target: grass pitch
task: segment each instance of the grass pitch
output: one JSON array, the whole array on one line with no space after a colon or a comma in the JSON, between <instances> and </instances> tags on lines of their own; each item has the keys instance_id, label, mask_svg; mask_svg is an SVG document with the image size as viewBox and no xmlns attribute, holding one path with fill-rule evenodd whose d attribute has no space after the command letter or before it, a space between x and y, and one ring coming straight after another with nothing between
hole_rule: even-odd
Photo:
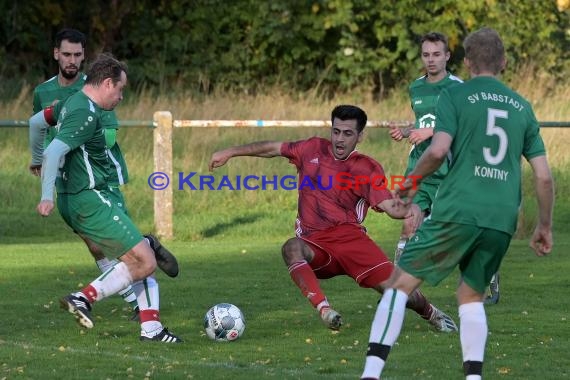
<instances>
[{"instance_id":1,"label":"grass pitch","mask_svg":"<svg viewBox=\"0 0 570 380\"><path fill-rule=\"evenodd\" d=\"M126 304L116 296L94 305L95 328L86 331L76 325L71 315L59 308L58 298L82 286L97 275L97 269L82 244L70 232L69 241L47 244L1 244L3 270L0 279L0 292L2 299L0 333L0 379L215 379L222 378L245 379L322 379L358 379L362 369L370 325L378 298L374 291L360 288L346 277L323 281L323 287L334 307L343 315L346 324L338 334L327 329L290 279L280 257L280 242L209 240L193 243L173 242L168 245L178 256L182 273L174 280L161 273L157 274L161 292L161 314L164 324L186 341L181 345L138 342L139 326L127 320L131 313ZM564 274L570 272L570 261L562 254L569 249L570 239L559 236L553 256L540 259L533 256L525 241L514 241L502 269L502 298L498 305L487 307L490 330L483 376L488 379L558 379L570 377L570 361L567 352L570 335L567 317L567 298L568 280ZM443 334L432 331L428 325L412 312L408 312L401 336L390 355L384 379L445 379L462 377L461 356L458 334ZM231 343L213 342L206 337L202 326L204 314L212 304L226 301L238 305L245 314L247 325L243 338ZM454 296L457 274L435 288L425 286L424 291L431 301L458 319ZM380 242L389 252L393 241Z\"/></svg>"}]
</instances>

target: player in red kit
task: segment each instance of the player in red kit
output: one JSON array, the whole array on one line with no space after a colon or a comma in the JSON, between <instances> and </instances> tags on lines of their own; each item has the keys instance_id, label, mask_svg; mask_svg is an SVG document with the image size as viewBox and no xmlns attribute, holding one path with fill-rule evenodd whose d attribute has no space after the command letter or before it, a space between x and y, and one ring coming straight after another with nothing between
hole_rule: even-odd
<instances>
[{"instance_id":1,"label":"player in red kit","mask_svg":"<svg viewBox=\"0 0 570 380\"><path fill-rule=\"evenodd\" d=\"M398 219L413 218L418 225L422 216L417 205L405 206L395 200L386 185L382 166L373 159L356 151L356 146L362 139L367 120L367 114L357 106L341 105L332 110L331 140L317 137L294 142L263 141L229 148L213 153L209 166L210 170L224 165L230 158L238 156L274 157L279 156L288 158L297 168L299 177L298 186L298 214L296 222L296 237L290 239L282 246L282 255L292 279L304 295L318 311L322 320L330 329L337 330L342 324L341 315L331 307L319 284L319 280L347 274L362 287L372 288L382 293L386 282L395 267L380 248L368 235L362 225L369 207L378 212L386 212L390 217ZM407 307L412 309L439 331L446 332L458 331L454 321L447 315L428 302L419 289L410 297Z\"/></svg>"}]
</instances>

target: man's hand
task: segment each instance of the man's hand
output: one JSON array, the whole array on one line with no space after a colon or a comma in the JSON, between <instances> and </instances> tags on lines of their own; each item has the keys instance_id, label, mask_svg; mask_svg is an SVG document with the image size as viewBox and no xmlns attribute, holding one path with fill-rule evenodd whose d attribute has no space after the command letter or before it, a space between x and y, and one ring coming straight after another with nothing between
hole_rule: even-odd
<instances>
[{"instance_id":1,"label":"man's hand","mask_svg":"<svg viewBox=\"0 0 570 380\"><path fill-rule=\"evenodd\" d=\"M412 203L407 214L404 219L403 231L402 235L410 237L413 236L423 221L424 217L424 213L421 211L420 207L416 204Z\"/></svg>"},{"instance_id":2,"label":"man's hand","mask_svg":"<svg viewBox=\"0 0 570 380\"><path fill-rule=\"evenodd\" d=\"M223 151L218 151L212 154L209 165L209 170L212 171L216 168L223 166L232 156L228 150L221 150Z\"/></svg>"},{"instance_id":3,"label":"man's hand","mask_svg":"<svg viewBox=\"0 0 570 380\"><path fill-rule=\"evenodd\" d=\"M404 135L401 128L393 126L390 126L389 129L389 133L392 139L396 141L401 141L404 137Z\"/></svg>"},{"instance_id":4,"label":"man's hand","mask_svg":"<svg viewBox=\"0 0 570 380\"><path fill-rule=\"evenodd\" d=\"M551 251L553 243L552 232L551 228L537 226L530 240L530 246L535 252L537 256L544 256L548 255Z\"/></svg>"},{"instance_id":5,"label":"man's hand","mask_svg":"<svg viewBox=\"0 0 570 380\"><path fill-rule=\"evenodd\" d=\"M31 165L29 166L29 170L32 175L40 177L41 175L41 171L42 165L40 164L38 165Z\"/></svg>"},{"instance_id":6,"label":"man's hand","mask_svg":"<svg viewBox=\"0 0 570 380\"><path fill-rule=\"evenodd\" d=\"M418 144L432 137L433 135L433 128L421 128L419 129L415 129L410 132L408 139L410 143L414 144Z\"/></svg>"},{"instance_id":7,"label":"man's hand","mask_svg":"<svg viewBox=\"0 0 570 380\"><path fill-rule=\"evenodd\" d=\"M54 202L50 200L43 200L37 205L36 209L38 213L42 216L46 217L50 215L50 214L54 208Z\"/></svg>"},{"instance_id":8,"label":"man's hand","mask_svg":"<svg viewBox=\"0 0 570 380\"><path fill-rule=\"evenodd\" d=\"M408 176L404 182L400 185L399 183L395 185L395 196L399 201L405 205L407 205L411 203L413 199L419 188L419 184L417 178L413 178Z\"/></svg>"}]
</instances>

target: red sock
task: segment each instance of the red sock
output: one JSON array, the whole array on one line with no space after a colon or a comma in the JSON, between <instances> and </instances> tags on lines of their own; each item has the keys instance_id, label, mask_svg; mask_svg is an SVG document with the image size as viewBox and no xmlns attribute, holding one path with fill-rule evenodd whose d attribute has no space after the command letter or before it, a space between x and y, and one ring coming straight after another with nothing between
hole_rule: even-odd
<instances>
[{"instance_id":1,"label":"red sock","mask_svg":"<svg viewBox=\"0 0 570 380\"><path fill-rule=\"evenodd\" d=\"M432 312L432 306L425 297L419 290L415 290L414 292L410 294L408 300L406 304L406 308L414 310L420 317L428 321Z\"/></svg>"},{"instance_id":2,"label":"red sock","mask_svg":"<svg viewBox=\"0 0 570 380\"><path fill-rule=\"evenodd\" d=\"M141 323L151 321L160 321L159 315L159 311L154 309L149 309L145 310L141 310L139 314L140 320Z\"/></svg>"},{"instance_id":3,"label":"red sock","mask_svg":"<svg viewBox=\"0 0 570 380\"><path fill-rule=\"evenodd\" d=\"M97 290L91 285L89 285L84 288L81 291L86 298L89 302L89 303L93 303L96 301L97 295Z\"/></svg>"},{"instance_id":4,"label":"red sock","mask_svg":"<svg viewBox=\"0 0 570 380\"><path fill-rule=\"evenodd\" d=\"M319 282L312 269L307 262L304 260L291 264L288 268L291 278L300 289L302 293L311 303L315 308L326 299L320 287Z\"/></svg>"}]
</instances>

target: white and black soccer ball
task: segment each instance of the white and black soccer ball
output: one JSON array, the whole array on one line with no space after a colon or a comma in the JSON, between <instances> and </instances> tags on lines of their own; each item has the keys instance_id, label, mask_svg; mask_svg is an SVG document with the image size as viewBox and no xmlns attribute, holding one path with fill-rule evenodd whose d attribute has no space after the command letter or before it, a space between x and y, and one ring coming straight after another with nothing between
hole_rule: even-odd
<instances>
[{"instance_id":1,"label":"white and black soccer ball","mask_svg":"<svg viewBox=\"0 0 570 380\"><path fill-rule=\"evenodd\" d=\"M204 328L206 333L209 338L215 341L233 341L242 336L245 329L246 324L244 316L240 309L235 305L228 303L219 303L209 309L204 318Z\"/></svg>"}]
</instances>

